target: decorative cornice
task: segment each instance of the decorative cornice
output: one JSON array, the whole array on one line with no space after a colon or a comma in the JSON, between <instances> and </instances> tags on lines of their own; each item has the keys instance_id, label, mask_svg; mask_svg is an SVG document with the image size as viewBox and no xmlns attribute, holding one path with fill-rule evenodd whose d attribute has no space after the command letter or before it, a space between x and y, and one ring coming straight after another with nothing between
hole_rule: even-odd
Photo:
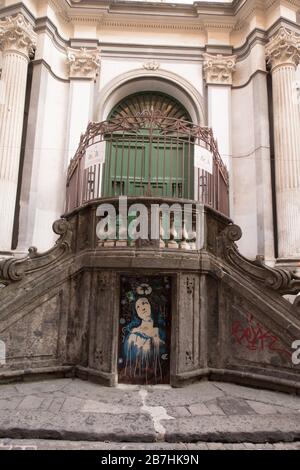
<instances>
[{"instance_id":1,"label":"decorative cornice","mask_svg":"<svg viewBox=\"0 0 300 470\"><path fill-rule=\"evenodd\" d=\"M204 73L205 79L207 84L213 84L232 85L233 81L233 72L235 71L236 63L236 56L224 56L220 54L214 55L205 53L203 54L204 62Z\"/></svg>"},{"instance_id":2,"label":"decorative cornice","mask_svg":"<svg viewBox=\"0 0 300 470\"><path fill-rule=\"evenodd\" d=\"M164 20L166 21L158 20L154 21L152 18L148 21L140 19L138 21L134 21L129 19L118 19L110 20L108 15L105 20L104 19L100 25L101 29L105 29L105 30L114 28L116 29L139 30L161 30L172 31L176 30L183 31L204 31L205 29L203 24L197 19L193 21L183 21L181 22L173 20L171 21Z\"/></svg>"},{"instance_id":3,"label":"decorative cornice","mask_svg":"<svg viewBox=\"0 0 300 470\"><path fill-rule=\"evenodd\" d=\"M267 62L272 66L272 70L278 67L288 65L292 65L296 67L300 62L300 36L284 27L281 27L275 36L271 38L269 42L266 47L266 52Z\"/></svg>"},{"instance_id":4,"label":"decorative cornice","mask_svg":"<svg viewBox=\"0 0 300 470\"><path fill-rule=\"evenodd\" d=\"M33 29L31 25L25 18L21 13L17 14L18 15L8 17L3 20L0 20L0 46L3 51L11 50L19 52L25 54L28 58L34 53L34 49L36 45L37 36Z\"/></svg>"},{"instance_id":5,"label":"decorative cornice","mask_svg":"<svg viewBox=\"0 0 300 470\"><path fill-rule=\"evenodd\" d=\"M131 9L138 9L143 13L161 14L161 13L174 15L174 12L179 15L188 14L195 14L202 15L210 13L220 13L223 15L236 15L246 7L249 9L254 7L269 8L275 3L277 3L281 0L232 0L231 2L225 1L199 1L188 4L180 2L173 3L162 0L160 2L156 1L150 2L148 0L132 2L132 4L125 0L98 0L93 2L90 0L48 0L57 4L62 8L62 4L65 10L76 11L85 11L91 8L96 9L100 9L104 11L111 11L115 14L117 12L127 12ZM299 8L300 4L299 0L284 0L286 3Z\"/></svg>"},{"instance_id":6,"label":"decorative cornice","mask_svg":"<svg viewBox=\"0 0 300 470\"><path fill-rule=\"evenodd\" d=\"M70 18L68 12L70 8L69 4L63 0L48 0L50 5L53 9L56 15L62 20L66 23L70 23Z\"/></svg>"},{"instance_id":7,"label":"decorative cornice","mask_svg":"<svg viewBox=\"0 0 300 470\"><path fill-rule=\"evenodd\" d=\"M69 72L70 78L82 78L95 79L101 64L100 57L100 49L88 49L84 48L76 49L68 48L67 53L68 62L69 68Z\"/></svg>"}]
</instances>

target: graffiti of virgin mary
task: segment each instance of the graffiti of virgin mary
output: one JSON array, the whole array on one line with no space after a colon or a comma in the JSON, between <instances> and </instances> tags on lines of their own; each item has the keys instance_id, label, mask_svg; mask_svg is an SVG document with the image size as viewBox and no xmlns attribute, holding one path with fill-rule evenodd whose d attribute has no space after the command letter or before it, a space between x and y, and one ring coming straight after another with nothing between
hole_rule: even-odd
<instances>
[{"instance_id":1,"label":"graffiti of virgin mary","mask_svg":"<svg viewBox=\"0 0 300 470\"><path fill-rule=\"evenodd\" d=\"M130 320L123 329L123 342L122 349L123 375L139 382L139 378L144 380L145 383L162 383L163 381L165 362L168 358L168 354L166 338L166 322L162 310L161 305L154 301L152 294L152 287L148 284L140 284L130 292L130 303L131 311Z\"/></svg>"}]
</instances>

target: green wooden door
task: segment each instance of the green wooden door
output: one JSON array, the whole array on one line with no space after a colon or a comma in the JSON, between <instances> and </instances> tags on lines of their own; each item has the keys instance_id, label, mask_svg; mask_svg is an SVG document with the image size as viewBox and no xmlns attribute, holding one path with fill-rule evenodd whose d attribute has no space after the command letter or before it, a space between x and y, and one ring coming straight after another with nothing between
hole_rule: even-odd
<instances>
[{"instance_id":1,"label":"green wooden door","mask_svg":"<svg viewBox=\"0 0 300 470\"><path fill-rule=\"evenodd\" d=\"M133 196L148 196L188 198L193 198L193 150L192 145L182 139L178 139L174 137L162 138L157 135L149 137L146 131L137 137L136 135L116 136L107 143L104 179L104 196L113 196L117 197L122 195Z\"/></svg>"}]
</instances>

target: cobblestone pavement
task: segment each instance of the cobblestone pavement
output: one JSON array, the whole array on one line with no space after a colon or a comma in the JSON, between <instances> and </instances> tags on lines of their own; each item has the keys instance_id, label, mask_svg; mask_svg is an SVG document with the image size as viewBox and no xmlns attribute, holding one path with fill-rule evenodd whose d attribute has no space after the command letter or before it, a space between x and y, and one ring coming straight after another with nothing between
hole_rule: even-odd
<instances>
[{"instance_id":1,"label":"cobblestone pavement","mask_svg":"<svg viewBox=\"0 0 300 470\"><path fill-rule=\"evenodd\" d=\"M291 448L300 450L300 397L275 392L253 389L230 384L211 382L202 382L183 389L173 389L169 387L122 387L111 389L75 379L62 379L40 382L0 385L0 448L19 445L17 439L49 439L59 441L74 441L67 443L37 441L33 446L52 448L66 445L77 448L88 446L88 448L110 449L114 446L131 446L135 449L138 444L117 444L125 442L140 443L148 449L164 446L175 448L216 448L235 448L250 449L255 444L265 444L264 448L273 448L272 444L276 443L275 448ZM107 441L115 444L100 444Z\"/></svg>"}]
</instances>

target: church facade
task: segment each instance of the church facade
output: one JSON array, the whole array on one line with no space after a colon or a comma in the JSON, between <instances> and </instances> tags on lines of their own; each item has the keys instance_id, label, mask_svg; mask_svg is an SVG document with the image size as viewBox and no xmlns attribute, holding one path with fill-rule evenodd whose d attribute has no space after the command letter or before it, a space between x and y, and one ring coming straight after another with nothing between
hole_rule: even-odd
<instances>
[{"instance_id":1,"label":"church facade","mask_svg":"<svg viewBox=\"0 0 300 470\"><path fill-rule=\"evenodd\" d=\"M300 389L299 366L292 361L294 343L300 339L299 306L300 274L300 0L179 1L27 0L20 2L5 0L0 3L0 286L0 338L8 353L1 378L24 375L24 370L93 377L111 386L117 383L170 383L176 386L201 377L220 378L286 389ZM185 211L179 232L176 217L169 214L169 237L159 214L155 238L149 236L152 205L175 204ZM122 202L133 207L126 220L126 228L144 205L147 223L144 240L122 233ZM99 234L100 218L109 212L116 223L103 240Z\"/></svg>"}]
</instances>

